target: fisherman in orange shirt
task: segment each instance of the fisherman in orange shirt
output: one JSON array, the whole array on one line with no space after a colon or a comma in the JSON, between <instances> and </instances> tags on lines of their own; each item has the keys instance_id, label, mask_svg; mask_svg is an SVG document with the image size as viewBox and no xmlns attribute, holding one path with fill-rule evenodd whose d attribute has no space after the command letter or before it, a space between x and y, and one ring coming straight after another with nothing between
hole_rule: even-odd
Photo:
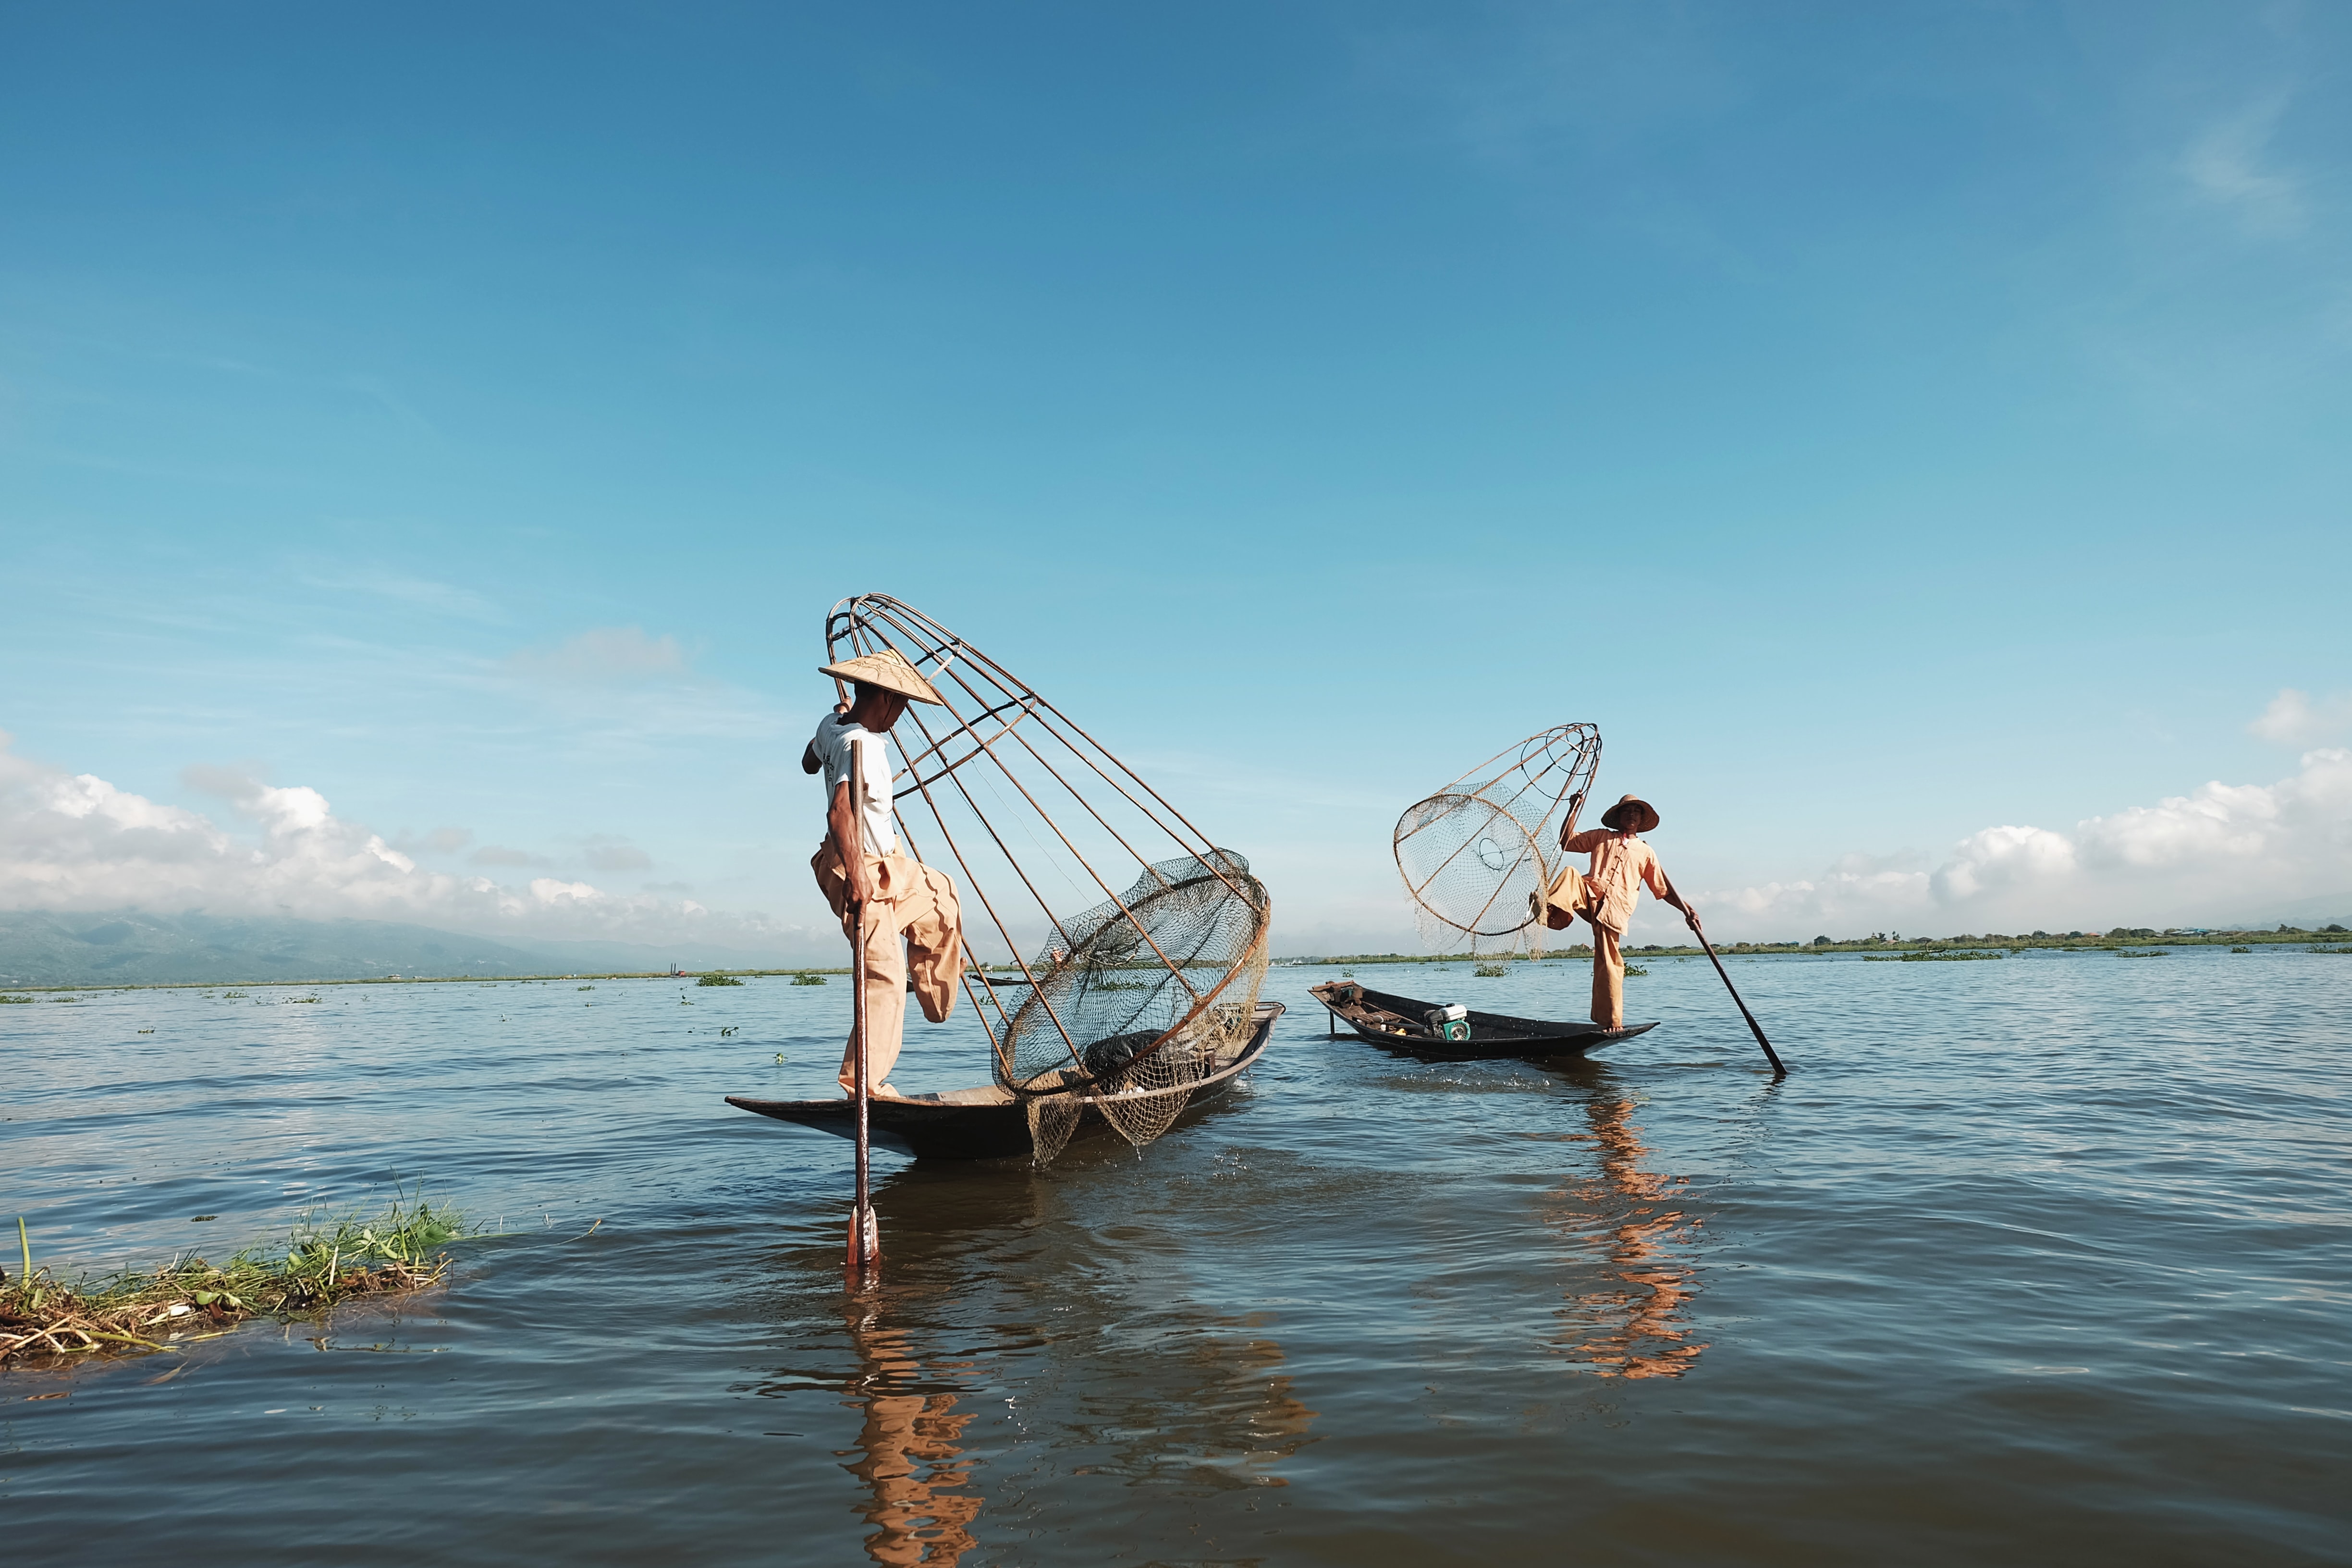
<instances>
[{"instance_id":1,"label":"fisherman in orange shirt","mask_svg":"<svg viewBox=\"0 0 2352 1568\"><path fill-rule=\"evenodd\" d=\"M1646 802L1628 794L1601 816L1602 827L1571 835L1564 822L1559 843L1564 853L1591 855L1589 871L1564 866L1543 893L1534 896L1538 913L1549 929L1565 929L1580 914L1592 925L1594 957L1591 1018L1611 1030L1623 1026L1622 939L1638 899L1639 886L1646 885L1654 896L1681 910L1692 930L1699 930L1698 918L1674 889L1650 847L1636 835L1657 827L1660 815Z\"/></svg>"}]
</instances>

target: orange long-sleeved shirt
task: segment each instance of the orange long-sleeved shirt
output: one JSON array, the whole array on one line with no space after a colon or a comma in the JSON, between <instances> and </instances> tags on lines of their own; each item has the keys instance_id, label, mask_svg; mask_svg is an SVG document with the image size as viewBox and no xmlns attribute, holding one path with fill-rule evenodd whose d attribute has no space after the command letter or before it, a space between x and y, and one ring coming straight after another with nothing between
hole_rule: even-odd
<instances>
[{"instance_id":1,"label":"orange long-sleeved shirt","mask_svg":"<svg viewBox=\"0 0 2352 1568\"><path fill-rule=\"evenodd\" d=\"M1621 934L1626 929L1638 899L1639 885L1645 884L1657 899L1665 900L1671 888L1651 847L1634 834L1597 827L1571 836L1562 847L1569 853L1591 853L1591 868L1586 875L1589 895L1596 902L1595 922Z\"/></svg>"}]
</instances>

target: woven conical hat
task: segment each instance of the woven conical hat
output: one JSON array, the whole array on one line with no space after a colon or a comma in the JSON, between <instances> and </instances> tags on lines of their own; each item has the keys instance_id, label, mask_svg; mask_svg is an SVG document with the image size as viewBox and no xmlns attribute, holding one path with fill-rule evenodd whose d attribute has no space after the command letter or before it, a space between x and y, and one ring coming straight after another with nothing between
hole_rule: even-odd
<instances>
[{"instance_id":1,"label":"woven conical hat","mask_svg":"<svg viewBox=\"0 0 2352 1568\"><path fill-rule=\"evenodd\" d=\"M1660 818L1654 807L1640 797L1628 794L1601 816L1601 821L1604 826L1615 831L1630 826L1634 833L1652 831L1659 826ZM1624 819L1630 815L1633 819L1630 826Z\"/></svg>"},{"instance_id":2,"label":"woven conical hat","mask_svg":"<svg viewBox=\"0 0 2352 1568\"><path fill-rule=\"evenodd\" d=\"M835 664L821 667L820 673L887 689L918 701L941 706L947 706L932 686L897 651L887 647Z\"/></svg>"}]
</instances>

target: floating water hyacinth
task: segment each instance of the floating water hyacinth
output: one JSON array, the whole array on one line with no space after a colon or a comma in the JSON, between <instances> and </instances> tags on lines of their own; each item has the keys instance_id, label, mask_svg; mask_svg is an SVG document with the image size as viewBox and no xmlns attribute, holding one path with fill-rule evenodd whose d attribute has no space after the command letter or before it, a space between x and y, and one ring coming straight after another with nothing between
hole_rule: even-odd
<instances>
[{"instance_id":1,"label":"floating water hyacinth","mask_svg":"<svg viewBox=\"0 0 2352 1568\"><path fill-rule=\"evenodd\" d=\"M255 1315L297 1316L319 1312L350 1299L415 1291L441 1282L452 1262L441 1247L466 1234L457 1211L419 1197L412 1203L396 1198L385 1215L370 1222L342 1217L327 1226L302 1221L280 1257L264 1249L243 1249L221 1266L192 1256L151 1271L126 1273L102 1284L66 1283L33 1264L28 1228L18 1217L19 1271L0 1286L0 1363L39 1357L164 1352L226 1330Z\"/></svg>"}]
</instances>

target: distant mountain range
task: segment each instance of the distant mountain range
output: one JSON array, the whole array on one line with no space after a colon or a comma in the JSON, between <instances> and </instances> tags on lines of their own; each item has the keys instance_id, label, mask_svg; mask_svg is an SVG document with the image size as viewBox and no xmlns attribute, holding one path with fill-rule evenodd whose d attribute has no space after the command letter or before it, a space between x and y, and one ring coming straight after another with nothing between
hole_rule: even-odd
<instances>
[{"instance_id":1,"label":"distant mountain range","mask_svg":"<svg viewBox=\"0 0 2352 1568\"><path fill-rule=\"evenodd\" d=\"M505 942L407 923L356 920L315 921L119 910L106 912L0 911L0 986L240 983L414 977L664 970L674 962L688 969L780 967L790 962L781 953L687 945L667 948L620 942Z\"/></svg>"},{"instance_id":2,"label":"distant mountain range","mask_svg":"<svg viewBox=\"0 0 2352 1568\"><path fill-rule=\"evenodd\" d=\"M2224 922L2223 929L2270 929L2284 925L2315 931L2330 923L2352 927L2352 892L2327 895L2273 906L2259 919L2244 919Z\"/></svg>"}]
</instances>

